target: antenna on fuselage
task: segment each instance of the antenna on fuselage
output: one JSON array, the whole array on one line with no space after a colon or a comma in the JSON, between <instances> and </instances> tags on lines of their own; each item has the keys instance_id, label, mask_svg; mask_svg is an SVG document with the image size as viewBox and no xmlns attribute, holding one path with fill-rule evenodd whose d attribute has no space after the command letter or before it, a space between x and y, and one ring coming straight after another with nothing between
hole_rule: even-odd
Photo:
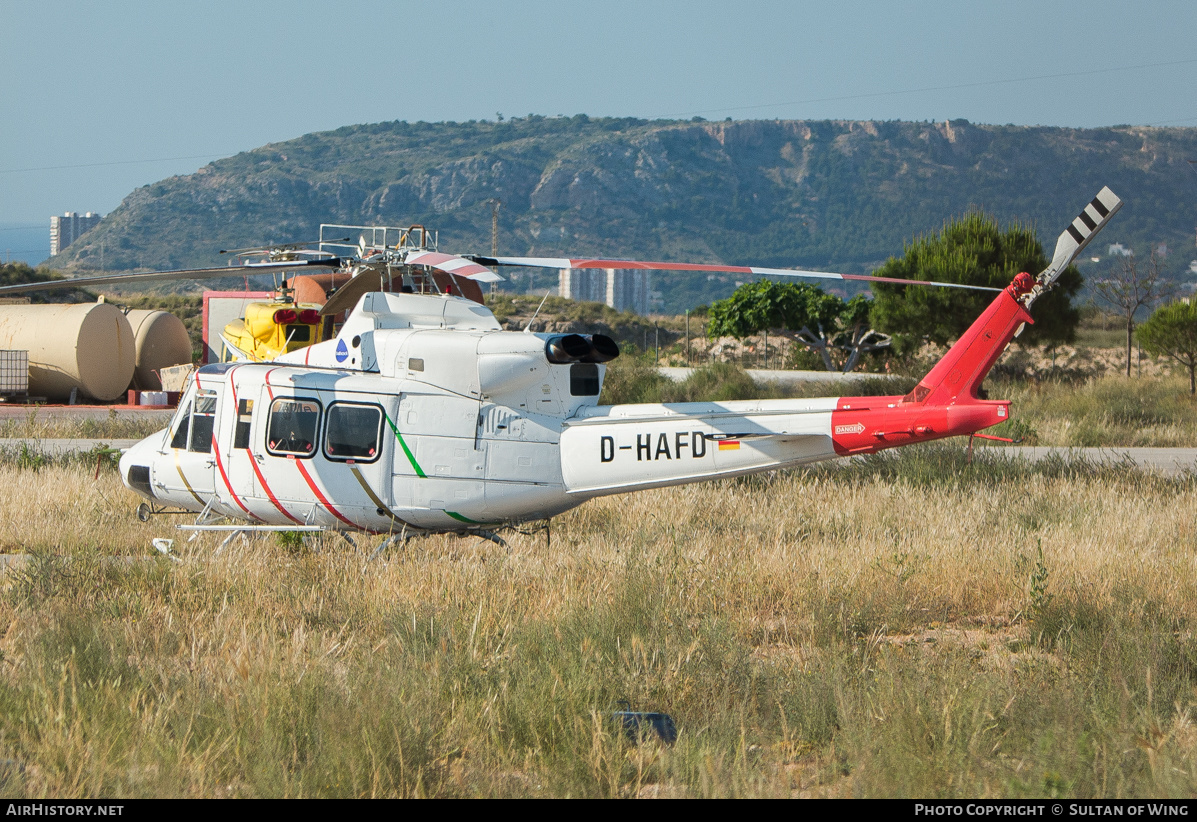
<instances>
[{"instance_id":1,"label":"antenna on fuselage","mask_svg":"<svg viewBox=\"0 0 1197 822\"><path fill-rule=\"evenodd\" d=\"M550 290L546 290L546 294L545 294L533 315L529 320L523 331L526 333L530 333L530 328L532 323L536 318L551 292Z\"/></svg>"}]
</instances>

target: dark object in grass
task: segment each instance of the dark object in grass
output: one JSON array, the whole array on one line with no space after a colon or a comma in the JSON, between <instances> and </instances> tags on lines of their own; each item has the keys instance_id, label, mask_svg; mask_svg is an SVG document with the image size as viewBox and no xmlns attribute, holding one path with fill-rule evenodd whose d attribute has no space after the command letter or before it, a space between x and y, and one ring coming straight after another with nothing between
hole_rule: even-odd
<instances>
[{"instance_id":1,"label":"dark object in grass","mask_svg":"<svg viewBox=\"0 0 1197 822\"><path fill-rule=\"evenodd\" d=\"M626 710L620 710L613 713L613 719L621 725L628 738L634 742L650 735L654 735L667 744L673 744L677 738L677 732L675 724L671 716L667 714L658 712L641 712Z\"/></svg>"}]
</instances>

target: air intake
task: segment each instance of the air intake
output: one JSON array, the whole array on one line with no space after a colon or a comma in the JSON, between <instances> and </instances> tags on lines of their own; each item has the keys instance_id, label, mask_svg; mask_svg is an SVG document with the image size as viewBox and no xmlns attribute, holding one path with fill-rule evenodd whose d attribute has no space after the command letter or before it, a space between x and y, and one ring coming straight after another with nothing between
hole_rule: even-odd
<instances>
[{"instance_id":1,"label":"air intake","mask_svg":"<svg viewBox=\"0 0 1197 822\"><path fill-rule=\"evenodd\" d=\"M591 350L591 343L583 336L576 334L550 337L546 343L546 357L550 363L565 364L581 361L589 355Z\"/></svg>"},{"instance_id":2,"label":"air intake","mask_svg":"<svg viewBox=\"0 0 1197 822\"><path fill-rule=\"evenodd\" d=\"M589 343L589 352L582 358L582 362L593 363L606 363L618 357L620 353L617 343L610 337L600 334L586 337Z\"/></svg>"}]
</instances>

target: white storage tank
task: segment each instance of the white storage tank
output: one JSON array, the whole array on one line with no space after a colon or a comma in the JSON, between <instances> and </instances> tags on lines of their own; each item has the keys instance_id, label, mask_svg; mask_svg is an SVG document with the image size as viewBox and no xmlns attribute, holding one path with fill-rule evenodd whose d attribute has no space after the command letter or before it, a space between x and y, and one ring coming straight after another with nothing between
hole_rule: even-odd
<instances>
[{"instance_id":1,"label":"white storage tank","mask_svg":"<svg viewBox=\"0 0 1197 822\"><path fill-rule=\"evenodd\" d=\"M192 363L191 342L184 323L175 315L159 310L129 310L126 315L134 336L135 354L135 368L130 388L145 391L160 391L163 387L159 374L163 368Z\"/></svg>"},{"instance_id":2,"label":"white storage tank","mask_svg":"<svg viewBox=\"0 0 1197 822\"><path fill-rule=\"evenodd\" d=\"M75 388L84 397L102 401L116 400L124 394L133 376L136 354L133 333L128 320L120 309L107 303L78 304L0 305L0 349L22 349L28 351L29 371L29 395L55 401L67 401Z\"/></svg>"}]
</instances>

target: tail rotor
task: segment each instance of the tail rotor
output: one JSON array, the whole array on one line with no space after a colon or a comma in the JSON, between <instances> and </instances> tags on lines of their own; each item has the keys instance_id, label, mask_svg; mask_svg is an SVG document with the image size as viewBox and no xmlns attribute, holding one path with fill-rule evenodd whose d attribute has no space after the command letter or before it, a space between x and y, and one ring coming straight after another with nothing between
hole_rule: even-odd
<instances>
[{"instance_id":1,"label":"tail rotor","mask_svg":"<svg viewBox=\"0 0 1197 822\"><path fill-rule=\"evenodd\" d=\"M1103 187L1097 195L1082 211L1059 237L1051 263L1036 277L1034 286L1023 303L1028 309L1037 297L1051 289L1059 277L1122 206L1124 202L1107 187Z\"/></svg>"}]
</instances>

